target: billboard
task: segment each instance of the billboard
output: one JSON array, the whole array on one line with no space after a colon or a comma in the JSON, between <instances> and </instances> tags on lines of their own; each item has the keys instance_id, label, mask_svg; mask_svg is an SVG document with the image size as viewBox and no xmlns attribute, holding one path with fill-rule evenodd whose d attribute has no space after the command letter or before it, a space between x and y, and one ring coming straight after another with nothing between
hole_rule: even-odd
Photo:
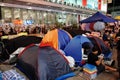
<instances>
[{"instance_id":1,"label":"billboard","mask_svg":"<svg viewBox=\"0 0 120 80\"><path fill-rule=\"evenodd\" d=\"M97 11L98 7L98 0L87 0L87 6L85 7L92 9L96 9Z\"/></svg>"},{"instance_id":2,"label":"billboard","mask_svg":"<svg viewBox=\"0 0 120 80\"><path fill-rule=\"evenodd\" d=\"M103 11L107 12L107 3L104 2L104 0L101 0L101 11Z\"/></svg>"}]
</instances>

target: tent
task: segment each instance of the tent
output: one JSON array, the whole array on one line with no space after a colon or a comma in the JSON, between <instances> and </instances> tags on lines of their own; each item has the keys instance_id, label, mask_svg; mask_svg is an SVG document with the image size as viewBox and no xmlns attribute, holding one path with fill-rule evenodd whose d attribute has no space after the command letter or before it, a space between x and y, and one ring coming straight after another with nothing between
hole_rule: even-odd
<instances>
[{"instance_id":1,"label":"tent","mask_svg":"<svg viewBox=\"0 0 120 80\"><path fill-rule=\"evenodd\" d=\"M100 12L97 12L90 17L88 17L88 18L81 21L79 22L82 23L89 23L98 21L105 22L115 22L117 20L113 20L115 19L109 17L105 15Z\"/></svg>"},{"instance_id":2,"label":"tent","mask_svg":"<svg viewBox=\"0 0 120 80\"><path fill-rule=\"evenodd\" d=\"M75 36L84 34L88 32L90 31L88 31L77 29L66 29L67 33L68 31L72 37L76 37Z\"/></svg>"},{"instance_id":3,"label":"tent","mask_svg":"<svg viewBox=\"0 0 120 80\"><path fill-rule=\"evenodd\" d=\"M97 37L91 36L93 37L88 37L88 38L92 43L93 45L97 45L98 49L98 53L100 53L98 55L102 53L103 55L104 53L104 57L107 58L111 58L112 56L111 50L106 46L102 39L101 39Z\"/></svg>"},{"instance_id":4,"label":"tent","mask_svg":"<svg viewBox=\"0 0 120 80\"><path fill-rule=\"evenodd\" d=\"M67 44L68 44L71 39L72 38L70 34L64 30L59 29L56 29L49 31L43 38L40 44L40 46L46 45L50 44L48 45L51 46L55 48L55 49L59 49L63 50Z\"/></svg>"},{"instance_id":5,"label":"tent","mask_svg":"<svg viewBox=\"0 0 120 80\"><path fill-rule=\"evenodd\" d=\"M71 68L69 66L68 62L64 56L62 54L52 47L48 46L40 47L33 44L28 46L27 45L26 49L24 49L22 53L19 54L18 59L16 66L18 68L31 80L54 80L60 76L62 76L63 75L71 72Z\"/></svg>"},{"instance_id":6,"label":"tent","mask_svg":"<svg viewBox=\"0 0 120 80\"><path fill-rule=\"evenodd\" d=\"M82 55L83 57L82 52L82 44L86 42L87 42L91 43L91 47L92 45L91 41L86 37L79 35L76 36L72 39L71 40L65 48L64 51L66 55L67 56L71 56L75 59L76 63L79 63L77 64L81 66L82 65L81 61L82 63Z\"/></svg>"}]
</instances>

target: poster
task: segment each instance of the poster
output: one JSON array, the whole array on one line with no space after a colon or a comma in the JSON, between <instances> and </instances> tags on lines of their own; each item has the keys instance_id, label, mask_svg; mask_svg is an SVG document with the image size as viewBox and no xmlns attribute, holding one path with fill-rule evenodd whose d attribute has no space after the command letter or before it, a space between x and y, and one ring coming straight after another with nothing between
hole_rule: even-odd
<instances>
[{"instance_id":1,"label":"poster","mask_svg":"<svg viewBox=\"0 0 120 80\"><path fill-rule=\"evenodd\" d=\"M98 0L87 0L87 8L94 9L98 9Z\"/></svg>"}]
</instances>

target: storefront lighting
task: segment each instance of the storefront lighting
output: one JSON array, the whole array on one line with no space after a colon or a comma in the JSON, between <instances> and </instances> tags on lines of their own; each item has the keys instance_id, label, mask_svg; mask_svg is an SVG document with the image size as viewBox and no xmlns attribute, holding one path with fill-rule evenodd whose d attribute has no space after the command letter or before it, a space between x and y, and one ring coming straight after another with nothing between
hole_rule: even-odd
<instances>
[{"instance_id":1,"label":"storefront lighting","mask_svg":"<svg viewBox=\"0 0 120 80\"><path fill-rule=\"evenodd\" d=\"M32 9L32 7L28 7L28 9Z\"/></svg>"},{"instance_id":2,"label":"storefront lighting","mask_svg":"<svg viewBox=\"0 0 120 80\"><path fill-rule=\"evenodd\" d=\"M78 13L74 13L72 14L76 14Z\"/></svg>"},{"instance_id":3,"label":"storefront lighting","mask_svg":"<svg viewBox=\"0 0 120 80\"><path fill-rule=\"evenodd\" d=\"M51 12L53 10L49 9L47 11Z\"/></svg>"},{"instance_id":4,"label":"storefront lighting","mask_svg":"<svg viewBox=\"0 0 120 80\"><path fill-rule=\"evenodd\" d=\"M66 11L62 11L62 13L66 13Z\"/></svg>"},{"instance_id":5,"label":"storefront lighting","mask_svg":"<svg viewBox=\"0 0 120 80\"><path fill-rule=\"evenodd\" d=\"M47 14L45 13L43 15L45 18Z\"/></svg>"},{"instance_id":6,"label":"storefront lighting","mask_svg":"<svg viewBox=\"0 0 120 80\"><path fill-rule=\"evenodd\" d=\"M5 4L4 3L0 3L0 6L5 6Z\"/></svg>"}]
</instances>

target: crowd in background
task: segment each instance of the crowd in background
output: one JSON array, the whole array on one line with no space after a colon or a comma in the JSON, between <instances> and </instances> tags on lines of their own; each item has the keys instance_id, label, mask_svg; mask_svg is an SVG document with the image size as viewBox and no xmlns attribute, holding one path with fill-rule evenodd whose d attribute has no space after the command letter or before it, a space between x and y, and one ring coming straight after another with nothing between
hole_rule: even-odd
<instances>
[{"instance_id":1,"label":"crowd in background","mask_svg":"<svg viewBox=\"0 0 120 80\"><path fill-rule=\"evenodd\" d=\"M0 26L0 36L9 35L13 35L17 34L21 32L27 32L29 34L39 34L40 33L45 34L47 31L48 30L46 26L44 25L35 25L21 26L11 26L10 24L7 24Z\"/></svg>"},{"instance_id":2,"label":"crowd in background","mask_svg":"<svg viewBox=\"0 0 120 80\"><path fill-rule=\"evenodd\" d=\"M117 39L117 34L119 33L120 27L120 26L113 25L111 26L106 26L103 33L102 38L106 45L110 47L111 48L113 48L114 45L116 45Z\"/></svg>"},{"instance_id":3,"label":"crowd in background","mask_svg":"<svg viewBox=\"0 0 120 80\"><path fill-rule=\"evenodd\" d=\"M113 49L114 46L117 46L117 50L118 56L117 55L118 63L118 67L120 67L120 48L119 50L120 44L120 25L118 26L114 25L110 26L112 25L105 25L107 26L103 29L105 30L99 31L94 31L88 32L90 31L86 32L87 37L88 36L92 36L90 35L98 37L103 40L106 45L111 49ZM0 26L0 37L6 35L10 35L17 34L21 32L27 32L29 34L45 34L50 30L58 27L54 26L56 25L52 25L52 27L50 27L43 25L36 25L22 26L12 26L8 24L6 25L4 25ZM70 26L70 28L66 27L63 28L66 29L64 28L72 29L74 31ZM76 28L79 29L81 28ZM120 74L120 69L119 72Z\"/></svg>"},{"instance_id":4,"label":"crowd in background","mask_svg":"<svg viewBox=\"0 0 120 80\"><path fill-rule=\"evenodd\" d=\"M5 25L1 25L0 28L0 36L9 35L17 34L21 32L27 32L29 34L46 34L47 32L48 31L55 28L57 27L55 25L47 26L43 24L41 25L36 24L36 25L21 26L17 25L19 26L15 26L8 24L3 24ZM111 25L106 25L105 29L101 31L94 31L90 32L91 34L96 36L96 34L98 38L99 37L104 40L105 44L106 44L112 48L114 44L112 43L113 41L116 42L115 35L116 37L116 35L119 31L119 26L114 25L110 26ZM73 31L73 28L64 26L63 29L72 29ZM81 28L76 28L79 29Z\"/></svg>"}]
</instances>

